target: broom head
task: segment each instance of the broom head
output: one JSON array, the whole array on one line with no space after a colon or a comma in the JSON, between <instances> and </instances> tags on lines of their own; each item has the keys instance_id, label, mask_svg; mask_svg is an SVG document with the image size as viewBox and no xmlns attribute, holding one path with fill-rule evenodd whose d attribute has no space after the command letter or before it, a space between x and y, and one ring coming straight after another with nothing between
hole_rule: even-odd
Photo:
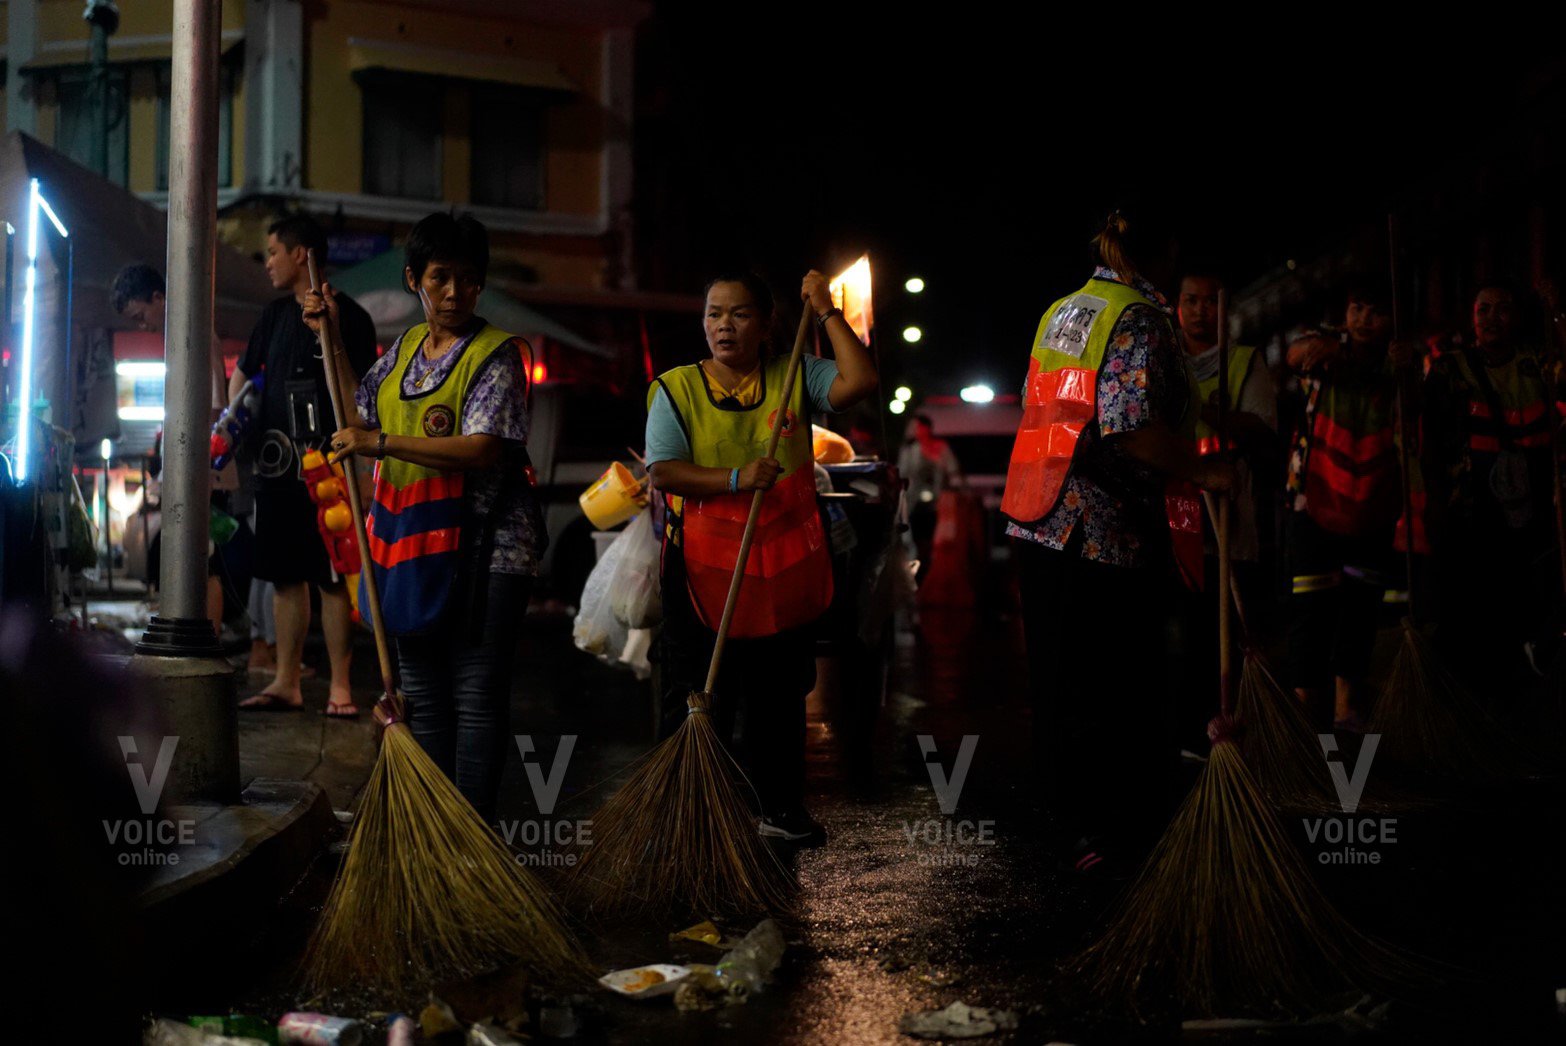
<instances>
[{"instance_id":1,"label":"broom head","mask_svg":"<svg viewBox=\"0 0 1566 1046\"><path fill-rule=\"evenodd\" d=\"M711 720L712 695L693 691L687 699L688 715L677 731L657 747L593 817L592 843L583 848L581 860L572 868L569 897L597 915L638 909L661 915L680 913L700 916L784 913L789 909L792 877L757 831L756 816L746 798L742 772L726 750Z\"/></svg>"},{"instance_id":2,"label":"broom head","mask_svg":"<svg viewBox=\"0 0 1566 1046\"><path fill-rule=\"evenodd\" d=\"M1219 735L1201 777L1143 867L1105 933L1065 967L1098 998L1134 1014L1173 992L1188 1016L1232 1016L1238 1014L1311 1013L1344 988L1406 984L1418 968L1392 949L1358 932L1341 917L1322 893L1244 762L1231 734Z\"/></svg>"},{"instance_id":3,"label":"broom head","mask_svg":"<svg viewBox=\"0 0 1566 1046\"><path fill-rule=\"evenodd\" d=\"M374 987L397 994L446 978L474 976L507 962L517 962L544 982L577 984L590 974L589 963L542 884L513 855L424 751L397 713L401 700L383 696L375 713L386 726L378 757L353 824L346 856L305 956L305 979L313 988Z\"/></svg>"}]
</instances>

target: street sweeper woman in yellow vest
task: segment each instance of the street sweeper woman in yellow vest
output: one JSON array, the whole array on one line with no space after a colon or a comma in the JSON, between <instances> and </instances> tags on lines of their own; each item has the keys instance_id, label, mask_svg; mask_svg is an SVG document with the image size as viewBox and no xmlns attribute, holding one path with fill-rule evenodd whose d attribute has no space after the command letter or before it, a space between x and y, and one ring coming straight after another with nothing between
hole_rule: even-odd
<instances>
[{"instance_id":1,"label":"street sweeper woman in yellow vest","mask_svg":"<svg viewBox=\"0 0 1566 1046\"><path fill-rule=\"evenodd\" d=\"M1171 567L1170 524L1163 495L1172 478L1223 491L1233 485L1233 465L1196 454L1191 426L1195 394L1178 354L1169 307L1154 284L1171 270L1173 241L1154 213L1125 208L1110 215L1093 243L1099 265L1086 286L1046 309L1034 337L1024 392L1024 409L1002 500L1020 576L1033 705L1036 761L1051 808L1058 843L1078 871L1096 875L1131 865L1162 827L1157 803L1171 749L1164 736L1164 581Z\"/></svg>"},{"instance_id":2,"label":"street sweeper woman in yellow vest","mask_svg":"<svg viewBox=\"0 0 1566 1046\"><path fill-rule=\"evenodd\" d=\"M703 322L709 358L662 373L649 389L646 458L653 485L669 505L664 547L662 652L666 686L682 705L684 694L702 687L754 492L767 491L716 687L718 733L732 743L737 712L743 727L738 749L761 802L761 833L803 844L819 844L825 836L803 807L805 697L814 685L813 624L833 599L830 554L815 498L811 417L851 408L874 389L877 377L869 352L831 301L826 278L814 270L805 277L800 292L835 360L806 354L790 398L783 400L789 345L775 334L772 292L760 278L745 272L722 275L707 286ZM764 454L778 412L786 418L775 459Z\"/></svg>"},{"instance_id":3,"label":"street sweeper woman in yellow vest","mask_svg":"<svg viewBox=\"0 0 1566 1046\"><path fill-rule=\"evenodd\" d=\"M489 262L487 232L473 217L436 213L415 224L406 247L405 289L419 297L425 320L405 331L356 386L344 376L345 395L352 391L358 423L333 434L333 456L354 454L377 459L374 496L368 511L370 554L386 630L394 637L401 687L410 705L410 727L425 750L484 818L492 819L509 736L511 666L530 592L547 540L527 465L529 346L474 314ZM319 296L306 301L306 312L320 312Z\"/></svg>"}]
</instances>

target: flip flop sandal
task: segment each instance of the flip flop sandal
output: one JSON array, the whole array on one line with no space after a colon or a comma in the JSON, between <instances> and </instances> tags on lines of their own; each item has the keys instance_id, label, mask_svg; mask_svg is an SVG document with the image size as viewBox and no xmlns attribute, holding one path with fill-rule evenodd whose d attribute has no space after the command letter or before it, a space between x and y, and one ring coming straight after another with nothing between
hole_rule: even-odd
<instances>
[{"instance_id":1,"label":"flip flop sandal","mask_svg":"<svg viewBox=\"0 0 1566 1046\"><path fill-rule=\"evenodd\" d=\"M241 712L289 712L300 711L304 705L288 702L284 697L274 694L260 693L247 700L255 703L241 703L238 707ZM258 698L265 699L258 702Z\"/></svg>"},{"instance_id":2,"label":"flip flop sandal","mask_svg":"<svg viewBox=\"0 0 1566 1046\"><path fill-rule=\"evenodd\" d=\"M340 704L328 702L323 713L326 718L356 720L360 717L360 711L353 702L349 702Z\"/></svg>"}]
</instances>

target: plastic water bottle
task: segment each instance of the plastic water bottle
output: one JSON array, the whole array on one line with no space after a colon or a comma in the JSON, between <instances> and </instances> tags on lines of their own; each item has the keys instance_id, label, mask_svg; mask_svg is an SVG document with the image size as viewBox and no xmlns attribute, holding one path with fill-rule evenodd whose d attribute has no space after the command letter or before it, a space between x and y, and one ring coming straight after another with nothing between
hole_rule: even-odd
<instances>
[{"instance_id":1,"label":"plastic water bottle","mask_svg":"<svg viewBox=\"0 0 1566 1046\"><path fill-rule=\"evenodd\" d=\"M739 1002L768 982L781 961L786 946L780 930L773 920L765 919L746 935L735 948L725 954L716 966L717 977L732 998Z\"/></svg>"}]
</instances>

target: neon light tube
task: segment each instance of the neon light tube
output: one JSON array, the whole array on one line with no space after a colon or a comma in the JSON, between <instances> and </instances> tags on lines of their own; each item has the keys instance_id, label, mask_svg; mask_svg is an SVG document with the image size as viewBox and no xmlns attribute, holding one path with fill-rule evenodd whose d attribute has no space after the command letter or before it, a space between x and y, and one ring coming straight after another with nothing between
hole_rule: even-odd
<instances>
[{"instance_id":1,"label":"neon light tube","mask_svg":"<svg viewBox=\"0 0 1566 1046\"><path fill-rule=\"evenodd\" d=\"M35 292L36 282L37 229L40 197L38 178L31 178L29 185L29 216L27 246L27 266L25 278L23 330L22 337L18 405L17 459L14 474L18 484L25 482L28 477L31 435L33 348L36 296Z\"/></svg>"}]
</instances>

